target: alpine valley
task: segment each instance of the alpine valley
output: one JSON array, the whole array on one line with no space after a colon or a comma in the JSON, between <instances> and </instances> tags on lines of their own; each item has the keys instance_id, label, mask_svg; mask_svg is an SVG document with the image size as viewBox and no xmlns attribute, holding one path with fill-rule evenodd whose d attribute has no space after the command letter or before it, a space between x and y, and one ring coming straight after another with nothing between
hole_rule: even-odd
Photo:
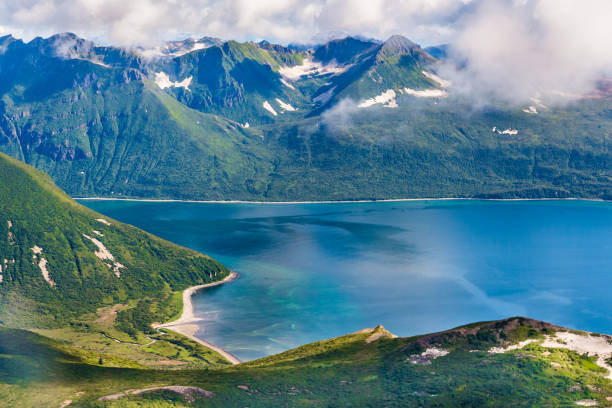
<instances>
[{"instance_id":1,"label":"alpine valley","mask_svg":"<svg viewBox=\"0 0 612 408\"><path fill-rule=\"evenodd\" d=\"M560 107L546 106L536 100L532 106L494 106L476 110L470 101L454 92L449 82L437 74L444 47L425 49L403 37L395 35L383 42L350 37L311 47L289 47L263 42L240 43L212 38L171 42L154 49L101 46L67 33L25 42L9 36L0 39L0 150L50 174L54 181L71 196L270 201L347 200L434 197L532 198L551 197L609 198L612 193L610 139L612 124L611 103L605 81L597 92Z\"/></svg>"}]
</instances>

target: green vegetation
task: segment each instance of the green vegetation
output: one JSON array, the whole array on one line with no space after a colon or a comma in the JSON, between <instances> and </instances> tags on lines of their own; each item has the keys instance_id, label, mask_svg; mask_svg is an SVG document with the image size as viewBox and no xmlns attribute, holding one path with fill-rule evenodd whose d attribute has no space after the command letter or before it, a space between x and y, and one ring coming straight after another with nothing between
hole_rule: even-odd
<instances>
[{"instance_id":1,"label":"green vegetation","mask_svg":"<svg viewBox=\"0 0 612 408\"><path fill-rule=\"evenodd\" d=\"M90 353L88 363L102 359L104 366L184 366L197 367L228 364L224 357L174 332L159 332L152 329L151 323L172 320L180 315L182 308L182 290L190 286L220 280L228 275L229 270L207 256L175 245L130 226L105 217L78 204L53 184L48 176L31 167L0 153L0 249L0 323L12 327L35 329L40 333Z\"/></svg>"},{"instance_id":2,"label":"green vegetation","mask_svg":"<svg viewBox=\"0 0 612 408\"><path fill-rule=\"evenodd\" d=\"M577 401L591 399L603 405L612 394L612 383L603 376L603 369L594 364L592 358L564 349L546 349L535 343L521 349L499 354L487 354L489 347L507 344L503 338L522 338L530 334L536 337L553 334L558 328L544 323L520 318L496 322L481 323L434 334L409 338L392 338L380 327L333 339L303 346L278 355L223 369L174 371L131 368L106 368L90 361L98 362L98 355L76 354L75 350L40 336L0 328L0 394L2 403L23 406L59 406L63 401L72 400L71 407L177 407L184 406L207 407L243 406L257 407L278 406L420 406L424 407L487 406L572 406ZM99 397L133 390L175 385L198 387L214 393L210 398L179 395L168 390L127 396L110 401L97 401ZM442 349L450 353L415 365L408 360L431 346ZM485 338L468 340L468 336L479 332L488 333ZM367 340L377 333L382 335L374 341Z\"/></svg>"},{"instance_id":3,"label":"green vegetation","mask_svg":"<svg viewBox=\"0 0 612 408\"><path fill-rule=\"evenodd\" d=\"M0 204L0 259L4 260L0 288L0 318L4 323L24 327L41 326L58 327L85 313L90 313L101 307L142 299L119 312L118 319L125 326L140 324L135 329L142 331L145 323L167 319L177 314L179 305L173 293L190 286L224 278L228 273L227 269L207 256L172 244L132 227L102 216L76 203L54 185L48 176L0 153L0 194L3 198Z\"/></svg>"},{"instance_id":4,"label":"green vegetation","mask_svg":"<svg viewBox=\"0 0 612 408\"><path fill-rule=\"evenodd\" d=\"M132 197L213 200L235 199L264 201L382 199L416 197L551 198L576 197L609 199L612 195L610 137L612 126L610 98L585 99L557 108L540 108L538 114L525 113L522 106L504 106L476 111L469 102L453 97L441 100L399 95L395 110L378 105L365 109L339 103L351 99L355 104L390 89L427 89L439 87L421 71L435 69L435 60L417 45L397 35L383 43L349 39L332 42L314 50L300 51L270 44L226 42L177 57L147 62L132 53L111 47L81 47L82 59L63 59L53 55L53 40L38 39L33 45L3 38L7 50L0 58L0 150L49 173L56 183L72 196ZM290 83L280 75L281 67L298 65L308 58L345 64L342 73L304 76ZM189 89L172 87L162 90L153 82L157 72L167 73L173 82L193 77ZM492 128L519 130L515 135L493 133ZM295 107L295 111L284 111L276 98ZM267 100L278 113L275 117L262 106ZM329 100L317 99L329 91Z\"/></svg>"},{"instance_id":5,"label":"green vegetation","mask_svg":"<svg viewBox=\"0 0 612 408\"><path fill-rule=\"evenodd\" d=\"M9 37L0 38L5 51L0 57L0 150L48 172L59 185L74 195L264 200L372 199L407 197L612 197L609 143L611 124L609 99L583 100L571 106L528 115L515 106L474 112L462 100L419 101L404 95L395 110L380 107L350 112L337 122L331 111L342 98L368 99L387 89L436 87L421 71L435 61L410 41L397 36L382 44L348 40L306 53L268 44L228 42L176 58L147 63L128 51L91 46L71 35L79 59L58 58L53 47L57 38L24 44ZM602 405L612 398L612 385L596 357L561 348L544 349L540 343L561 328L522 318L473 324L440 333L397 339L381 327L307 345L273 356L234 366L217 353L172 331L154 329L152 323L172 320L181 313L181 291L189 286L223 279L230 271L209 257L175 245L94 212L73 201L43 173L0 152L0 406L53 407L300 406L573 406L577 400L592 400ZM289 86L281 81L280 68L313 57L350 63L342 74L301 78ZM192 75L192 87L160 90L150 78L162 69L175 81ZM278 98L299 108L273 116L262 108L262 102ZM513 136L490 131L492 127L519 129ZM329 104L312 99L334 88ZM523 341L523 347L496 353L490 351ZM165 387L142 393L136 390Z\"/></svg>"}]
</instances>

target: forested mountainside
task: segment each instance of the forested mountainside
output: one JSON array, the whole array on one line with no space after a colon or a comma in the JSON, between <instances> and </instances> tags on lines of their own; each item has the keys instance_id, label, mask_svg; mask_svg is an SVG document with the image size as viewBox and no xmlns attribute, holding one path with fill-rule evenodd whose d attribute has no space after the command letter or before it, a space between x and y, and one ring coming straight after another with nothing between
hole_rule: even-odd
<instances>
[{"instance_id":1,"label":"forested mountainside","mask_svg":"<svg viewBox=\"0 0 612 408\"><path fill-rule=\"evenodd\" d=\"M50 174L57 185L73 196L137 197L212 200L334 200L424 197L563 197L610 198L612 193L610 139L612 125L611 102L607 88L563 106L502 106L474 109L471 101L453 94L451 84L437 75L438 61L418 45L399 35L382 42L355 38L338 39L314 48L302 49L266 43L241 43L210 38L169 43L158 49L127 49L97 45L69 33L25 43L10 36L0 38L0 150ZM428 48L436 57L444 57L437 49Z\"/></svg>"},{"instance_id":2,"label":"forested mountainside","mask_svg":"<svg viewBox=\"0 0 612 408\"><path fill-rule=\"evenodd\" d=\"M134 334L139 330L150 331L149 323L166 319L180 312L180 302L176 305L174 293L193 285L222 279L230 273L225 267L207 256L160 239L136 228L105 217L75 202L55 185L47 175L5 155L0 153L0 274L0 323L16 327L49 328L67 326L80 316L96 312L99 308L131 303L134 308L124 311L119 318L121 328L125 333Z\"/></svg>"}]
</instances>

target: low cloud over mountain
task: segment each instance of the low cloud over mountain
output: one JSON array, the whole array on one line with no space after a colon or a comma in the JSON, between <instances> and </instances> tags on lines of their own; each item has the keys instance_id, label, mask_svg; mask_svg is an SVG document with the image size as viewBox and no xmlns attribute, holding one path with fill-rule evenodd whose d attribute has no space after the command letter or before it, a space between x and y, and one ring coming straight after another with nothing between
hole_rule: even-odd
<instances>
[{"instance_id":1,"label":"low cloud over mountain","mask_svg":"<svg viewBox=\"0 0 612 408\"><path fill-rule=\"evenodd\" d=\"M255 2L243 0L163 0L159 1L145 0L25 0L0 3L0 34L13 34L26 40L38 35L47 36L57 32L72 31L83 37L114 45L158 45L164 41L206 35L239 40L268 40L281 43L322 43L332 37L355 35L367 38L385 39L394 34L402 34L422 45L449 43L447 64L439 71L454 82L455 91L469 95L478 105L495 101L523 103L538 97L543 104L557 102L593 91L599 80L611 73L612 57L607 50L607 40L612 37L612 27L607 20L612 13L612 4L605 0L587 0L580 2L564 0L418 0L407 2L384 0L264 0Z\"/></svg>"},{"instance_id":2,"label":"low cloud over mountain","mask_svg":"<svg viewBox=\"0 0 612 408\"><path fill-rule=\"evenodd\" d=\"M597 81L610 75L612 66L612 55L609 51L609 40L612 36L612 27L609 23L609 17L612 13L612 2L591 0L581 2L548 0L528 1L491 1L479 3L470 12L463 15L456 28L457 33L450 48L450 64L443 69L443 74L450 78L459 91L469 95L478 102L489 103L493 100L524 102L533 98L549 103L571 100L590 92L596 87Z\"/></svg>"}]
</instances>

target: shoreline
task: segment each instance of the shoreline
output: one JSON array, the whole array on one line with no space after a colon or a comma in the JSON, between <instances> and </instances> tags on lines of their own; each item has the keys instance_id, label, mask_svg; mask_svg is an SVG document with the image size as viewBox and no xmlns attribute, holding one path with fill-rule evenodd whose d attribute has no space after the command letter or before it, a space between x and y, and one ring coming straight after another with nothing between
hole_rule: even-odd
<instances>
[{"instance_id":1,"label":"shoreline","mask_svg":"<svg viewBox=\"0 0 612 408\"><path fill-rule=\"evenodd\" d=\"M203 289L216 286L233 281L240 276L236 271L231 271L229 275L223 280L201 285L192 286L184 290L182 295L183 299L183 308L181 316L177 320L153 326L155 329L166 328L181 334L198 343L218 353L228 360L233 365L242 363L238 358L222 348L197 337L195 335L199 327L196 323L201 319L195 318L193 304L191 298L194 294Z\"/></svg>"},{"instance_id":2,"label":"shoreline","mask_svg":"<svg viewBox=\"0 0 612 408\"><path fill-rule=\"evenodd\" d=\"M73 197L74 200L89 201L119 201L142 202L166 202L189 203L218 204L266 204L281 205L285 204L289 205L302 204L336 204L359 203L409 202L430 201L450 201L454 200L485 201L576 201L601 202L608 202L610 201L598 198L581 198L577 197L557 198L486 198L454 197L430 198L405 198L391 199L369 200L334 200L312 201L257 201L235 200L192 200L170 199L121 198L107 197Z\"/></svg>"}]
</instances>

